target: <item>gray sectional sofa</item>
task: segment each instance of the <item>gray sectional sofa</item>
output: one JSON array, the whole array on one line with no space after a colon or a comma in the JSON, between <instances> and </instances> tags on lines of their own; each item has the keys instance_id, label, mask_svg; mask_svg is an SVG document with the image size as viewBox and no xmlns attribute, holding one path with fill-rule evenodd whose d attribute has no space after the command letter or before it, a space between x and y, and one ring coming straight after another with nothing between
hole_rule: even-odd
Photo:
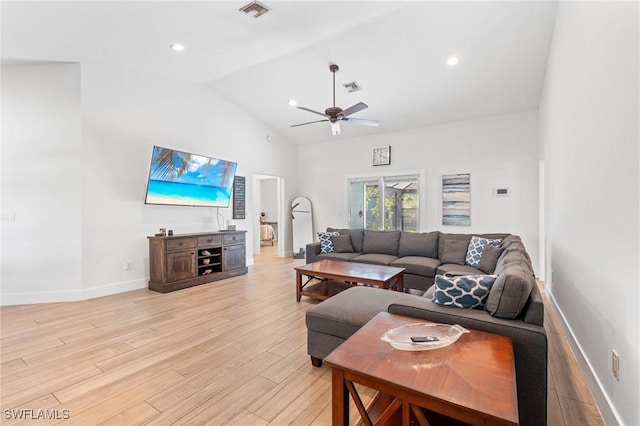
<instances>
[{"instance_id":1,"label":"gray sectional sofa","mask_svg":"<svg viewBox=\"0 0 640 426\"><path fill-rule=\"evenodd\" d=\"M328 231L341 234L334 237L334 251L321 254L318 242L307 246L307 262L324 259L380 264L405 267L405 288L428 289L423 295L403 293L362 286L356 286L340 293L308 310L306 315L307 335L307 350L314 365L319 366L327 355L381 311L414 317L441 323L459 324L467 328L485 331L510 337L513 343L518 393L519 420L521 425L546 425L547 379L547 337L543 326L544 303L536 282L530 259L519 236L507 234L482 234L484 238L500 239L500 246L491 251L496 258L475 267L465 264L461 252L466 253L473 234L452 234L437 232L410 235L399 231L338 230L329 228ZM488 293L484 309L466 309L434 303L432 299L434 292L434 277L447 273L466 275L498 275ZM346 241L351 243L351 252Z\"/></svg>"}]
</instances>

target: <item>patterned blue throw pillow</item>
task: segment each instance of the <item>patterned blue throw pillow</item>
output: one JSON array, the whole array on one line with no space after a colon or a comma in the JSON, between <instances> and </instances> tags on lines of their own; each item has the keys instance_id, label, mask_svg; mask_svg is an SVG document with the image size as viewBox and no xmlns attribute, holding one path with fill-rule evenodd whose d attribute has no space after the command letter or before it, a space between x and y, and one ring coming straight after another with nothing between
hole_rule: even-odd
<instances>
[{"instance_id":1,"label":"patterned blue throw pillow","mask_svg":"<svg viewBox=\"0 0 640 426\"><path fill-rule=\"evenodd\" d=\"M461 308L483 308L490 290L498 275L469 275L453 277L449 277L441 275L435 275L435 291L432 299L433 303L450 306L455 306Z\"/></svg>"},{"instance_id":2,"label":"patterned blue throw pillow","mask_svg":"<svg viewBox=\"0 0 640 426\"><path fill-rule=\"evenodd\" d=\"M501 243L501 239L489 239L476 236L473 236L469 244L465 261L466 264L473 267L477 267L480 261L483 252L487 244L497 247L499 247Z\"/></svg>"},{"instance_id":3,"label":"patterned blue throw pillow","mask_svg":"<svg viewBox=\"0 0 640 426\"><path fill-rule=\"evenodd\" d=\"M332 236L336 236L340 235L339 232L317 232L319 238L321 249L321 253L327 253L334 252L335 248L332 240L331 239Z\"/></svg>"}]
</instances>

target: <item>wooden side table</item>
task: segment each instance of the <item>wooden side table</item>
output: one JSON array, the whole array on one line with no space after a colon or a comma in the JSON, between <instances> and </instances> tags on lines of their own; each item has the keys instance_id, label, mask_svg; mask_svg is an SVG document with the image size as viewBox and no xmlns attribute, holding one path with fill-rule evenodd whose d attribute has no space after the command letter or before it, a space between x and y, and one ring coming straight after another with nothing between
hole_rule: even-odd
<instances>
[{"instance_id":1,"label":"wooden side table","mask_svg":"<svg viewBox=\"0 0 640 426\"><path fill-rule=\"evenodd\" d=\"M458 341L444 348L425 351L400 351L379 339L388 329L411 323L423 323L428 321L381 312L334 351L323 361L332 368L332 407L333 425L347 425L349 421L349 395L351 395L365 425L401 424L408 425L414 421L421 425L428 425L431 418L447 418L473 425L518 425L518 415L515 370L512 343L507 337L474 330L461 336ZM354 382L379 391L370 407L365 407L358 393Z\"/></svg>"}]
</instances>

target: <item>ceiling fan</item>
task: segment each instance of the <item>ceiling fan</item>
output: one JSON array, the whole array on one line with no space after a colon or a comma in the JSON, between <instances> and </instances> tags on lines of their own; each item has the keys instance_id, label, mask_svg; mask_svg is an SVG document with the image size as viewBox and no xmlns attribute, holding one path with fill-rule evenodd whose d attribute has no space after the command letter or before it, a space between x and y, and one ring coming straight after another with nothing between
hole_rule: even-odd
<instances>
[{"instance_id":1,"label":"ceiling fan","mask_svg":"<svg viewBox=\"0 0 640 426\"><path fill-rule=\"evenodd\" d=\"M320 112L304 107L296 107L298 108L325 117L325 119L308 122L293 125L290 127L295 127L322 122L330 122L332 133L335 136L340 134L340 126L339 124L341 121L345 123L378 127L382 124L379 121L366 119L354 118L348 116L365 109L369 106L362 102L360 102L344 110L339 107L336 107L335 100L335 75L339 68L337 64L330 64L329 69L333 74L333 106L326 109L324 113Z\"/></svg>"}]
</instances>

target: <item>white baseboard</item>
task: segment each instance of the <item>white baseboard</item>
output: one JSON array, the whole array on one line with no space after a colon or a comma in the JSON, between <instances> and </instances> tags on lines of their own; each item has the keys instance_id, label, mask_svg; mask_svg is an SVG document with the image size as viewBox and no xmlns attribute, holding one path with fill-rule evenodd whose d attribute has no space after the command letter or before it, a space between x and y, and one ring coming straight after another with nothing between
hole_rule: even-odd
<instances>
[{"instance_id":1,"label":"white baseboard","mask_svg":"<svg viewBox=\"0 0 640 426\"><path fill-rule=\"evenodd\" d=\"M562 311L557 304L555 299L552 293L546 292L552 306L556 313L560 323L565 332L568 342L571 347L580 368L590 389L606 425L623 425L619 415L606 392L581 346L577 340Z\"/></svg>"},{"instance_id":2,"label":"white baseboard","mask_svg":"<svg viewBox=\"0 0 640 426\"><path fill-rule=\"evenodd\" d=\"M12 293L4 294L0 295L0 306L48 303L68 302L85 300L139 289L147 287L147 279L142 278L134 280L95 287L76 290L69 290L38 292Z\"/></svg>"},{"instance_id":3,"label":"white baseboard","mask_svg":"<svg viewBox=\"0 0 640 426\"><path fill-rule=\"evenodd\" d=\"M141 278L139 279L108 285L84 289L84 299L91 299L104 296L140 289L147 288L148 284L148 278Z\"/></svg>"}]
</instances>

